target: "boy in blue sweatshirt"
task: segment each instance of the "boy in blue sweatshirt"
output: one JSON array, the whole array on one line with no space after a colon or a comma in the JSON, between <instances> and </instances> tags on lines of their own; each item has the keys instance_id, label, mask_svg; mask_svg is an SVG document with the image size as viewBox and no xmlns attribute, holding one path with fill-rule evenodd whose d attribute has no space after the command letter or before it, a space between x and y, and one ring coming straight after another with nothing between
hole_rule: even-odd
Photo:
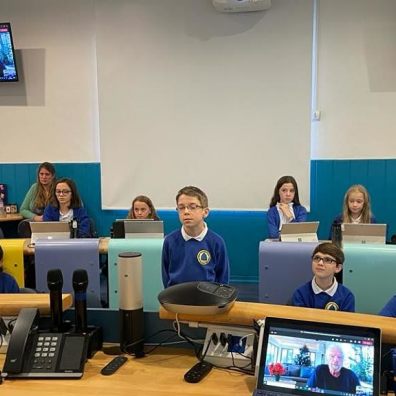
<instances>
[{"instance_id":1,"label":"boy in blue sweatshirt","mask_svg":"<svg viewBox=\"0 0 396 396\"><path fill-rule=\"evenodd\" d=\"M182 226L181 229L174 231L165 237L162 254L162 274L163 284L165 288L177 284L192 281L209 281L227 284L229 283L229 262L224 240L219 235L208 229L204 219L209 215L208 199L205 193L197 187L191 186L186 186L179 191L176 197L177 209Z\"/></svg>"},{"instance_id":2,"label":"boy in blue sweatshirt","mask_svg":"<svg viewBox=\"0 0 396 396\"><path fill-rule=\"evenodd\" d=\"M0 293L19 293L19 289L18 285L16 281L12 276L8 274L3 271L3 257L4 255L2 247L0 245Z\"/></svg>"},{"instance_id":3,"label":"boy in blue sweatshirt","mask_svg":"<svg viewBox=\"0 0 396 396\"><path fill-rule=\"evenodd\" d=\"M354 312L355 310L355 302L353 294L344 286L338 283L334 275L342 270L345 257L341 249L332 243L325 242L317 246L314 250L312 256L312 270L314 274L313 279L302 286L295 291L292 298L292 303L294 306Z\"/></svg>"}]
</instances>

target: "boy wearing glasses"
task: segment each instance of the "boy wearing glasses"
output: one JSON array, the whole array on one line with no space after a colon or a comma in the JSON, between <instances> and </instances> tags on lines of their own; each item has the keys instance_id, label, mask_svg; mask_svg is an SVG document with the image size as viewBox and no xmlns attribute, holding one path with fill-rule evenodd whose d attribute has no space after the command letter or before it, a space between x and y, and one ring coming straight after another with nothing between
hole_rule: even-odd
<instances>
[{"instance_id":1,"label":"boy wearing glasses","mask_svg":"<svg viewBox=\"0 0 396 396\"><path fill-rule=\"evenodd\" d=\"M163 283L165 288L177 284L192 281L209 281L227 284L229 283L229 263L225 243L223 239L213 231L209 230L204 220L208 215L209 211L208 204L208 199L205 193L197 187L192 186L188 186L181 189L176 196L177 209L182 226L180 230L174 231L165 237L162 254L162 275Z\"/></svg>"},{"instance_id":2,"label":"boy wearing glasses","mask_svg":"<svg viewBox=\"0 0 396 396\"><path fill-rule=\"evenodd\" d=\"M318 245L313 252L312 257L312 270L314 274L313 279L302 286L295 291L292 297L292 305L304 307L355 312L355 302L354 297L350 290L336 281L335 274L342 270L344 259L344 253L335 244L326 242Z\"/></svg>"}]
</instances>

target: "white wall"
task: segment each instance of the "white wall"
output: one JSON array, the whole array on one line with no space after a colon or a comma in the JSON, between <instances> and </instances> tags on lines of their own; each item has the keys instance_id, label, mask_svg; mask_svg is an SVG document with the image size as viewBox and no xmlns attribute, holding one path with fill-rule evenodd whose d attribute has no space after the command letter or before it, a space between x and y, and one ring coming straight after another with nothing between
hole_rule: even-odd
<instances>
[{"instance_id":1,"label":"white wall","mask_svg":"<svg viewBox=\"0 0 396 396\"><path fill-rule=\"evenodd\" d=\"M38 0L34 1L14 0L0 0L0 19L11 22L17 55L22 60L22 67L19 68L20 82L0 85L0 101L1 139L0 150L2 162L39 162L43 161L66 162L90 162L99 160L98 135L97 86L94 20L94 2L90 0Z\"/></svg>"},{"instance_id":2,"label":"white wall","mask_svg":"<svg viewBox=\"0 0 396 396\"><path fill-rule=\"evenodd\" d=\"M321 112L321 121L313 123L312 140L312 158L396 158L396 0L319 0L318 75L318 102L317 107Z\"/></svg>"},{"instance_id":3,"label":"white wall","mask_svg":"<svg viewBox=\"0 0 396 396\"><path fill-rule=\"evenodd\" d=\"M202 111L217 116L215 105L220 102L228 107L229 118L224 126L244 133L239 137L233 133L226 144L236 146L252 138L246 131L260 132L260 121L264 131L268 129L270 120L277 131L282 128L275 124L291 117L292 103L282 94L274 95L268 118L260 94L284 81L273 73L267 80L262 63L263 47L257 45L257 35L262 37L263 43L270 44L269 53L283 74L287 72L304 74L293 61L283 62L284 54L298 55L299 49L294 46L293 36L308 35L310 27L292 23L301 19L300 11L312 6L313 0L272 0L273 7L262 15L224 15L212 13L210 0L132 0L128 1L78 0L0 0L1 20L12 23L17 54L23 63L22 82L15 84L0 84L0 110L1 128L0 161L5 163L52 161L65 162L100 161L99 146L99 128L111 129L109 114L128 111L128 117L137 114L131 125L139 132L142 123L141 112L148 113L150 102L145 96L155 91L155 85L164 71L178 64L175 60L166 58L168 45L190 55L191 64L166 83L171 95L160 94L171 99L164 103L165 109L176 106L174 125L183 128L184 139L174 142L182 151L190 148L179 144L201 134L205 142L210 142L219 128L218 120L213 124L210 117L202 117ZM313 123L311 158L352 158L395 157L395 126L396 2L392 0L319 0L319 30L318 109L322 111L321 121ZM130 72L129 81L117 79L117 74L109 75L105 60L107 54L97 62L96 51L97 18L101 8L107 6L113 15L122 15L121 22L126 23L126 30L118 23L110 27L121 35L141 32L144 20L139 20L132 26L127 24L131 3L152 23L158 18L158 29L130 39L152 45L160 37L162 48L150 47L150 57L158 71L147 86L141 83L141 74L135 74L133 67L142 67L140 56L144 53L114 42L115 49L121 54L135 55L135 62L127 66ZM273 182L264 181L263 174L269 174L275 179L281 173L305 172L299 163L289 172L277 164L266 168L257 167L254 160L274 150L272 144L281 142L283 137L278 133L265 146L252 147L253 153L245 162L254 161L245 179L255 179L254 187L233 183L232 172L226 172L226 183L233 187L246 190L246 194L259 195L264 207L269 198L263 191L263 186L271 189ZM202 105L194 112L188 95L182 103L183 94L177 91L177 78L199 90ZM118 98L101 95L99 116L98 94L113 83L116 89L124 83L133 88L131 94ZM235 68L220 67L219 59L224 51L232 52L234 63L244 78L234 82ZM153 111L151 119L145 119L153 131L165 133L164 115ZM223 79L205 90L205 71L215 80L216 73ZM304 124L297 121L289 131L295 134L304 133ZM149 148L153 137L144 130L136 138L146 140ZM284 84L291 94L299 87L299 80ZM189 79L188 74L201 65L199 79ZM172 5L161 16L156 13L165 1ZM242 96L235 96L227 83L227 78L238 91ZM196 172L186 173L186 182L193 181ZM98 81L97 66L103 68L99 74L110 79ZM296 5L286 16L283 7ZM207 58L217 60L210 65L201 62ZM218 157L220 166L226 151L226 147ZM299 147L295 146L291 155L288 150L286 155L292 158ZM183 32L174 43L166 40L177 37L177 32ZM243 102L243 118L237 116ZM222 90L226 93L222 99L217 92ZM206 155L205 146L197 154ZM157 109L159 95L153 99ZM105 48L99 42L98 52ZM279 33L277 24L285 28ZM202 11L209 20L202 20ZM308 187L302 191L308 196ZM302 103L299 111L304 112Z\"/></svg>"},{"instance_id":4,"label":"white wall","mask_svg":"<svg viewBox=\"0 0 396 396\"><path fill-rule=\"evenodd\" d=\"M148 194L161 207L175 207L174 196L181 187L191 184L199 186L208 193L211 208L263 209L268 206L277 179L284 174L293 174L299 182L302 202L309 204L311 55L312 31L312 2L304 0L276 0L268 11L255 13L223 14L216 11L209 0L120 1L98 0L96 5L98 73L101 145L102 199L104 207L129 207L132 197L142 193Z\"/></svg>"}]
</instances>

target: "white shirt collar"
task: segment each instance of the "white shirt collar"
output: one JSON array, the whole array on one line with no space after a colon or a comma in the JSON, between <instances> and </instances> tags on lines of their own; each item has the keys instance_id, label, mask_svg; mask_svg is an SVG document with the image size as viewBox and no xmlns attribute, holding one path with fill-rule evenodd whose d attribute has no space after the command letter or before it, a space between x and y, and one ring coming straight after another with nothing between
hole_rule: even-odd
<instances>
[{"instance_id":1,"label":"white shirt collar","mask_svg":"<svg viewBox=\"0 0 396 396\"><path fill-rule=\"evenodd\" d=\"M281 211L279 207L279 203L276 204L277 209L280 219L279 228L279 232L281 229L283 224L289 223L296 218L295 217L293 206L295 204L292 202L291 201L288 205L291 213L292 213L293 216L292 219L288 220L284 215L282 211Z\"/></svg>"},{"instance_id":2,"label":"white shirt collar","mask_svg":"<svg viewBox=\"0 0 396 396\"><path fill-rule=\"evenodd\" d=\"M182 225L181 232L183 237L185 241L187 241L191 239L194 239L198 241L202 241L206 235L208 231L208 228L205 222L204 223L204 228L202 232L197 236L194 237L187 234Z\"/></svg>"},{"instance_id":3,"label":"white shirt collar","mask_svg":"<svg viewBox=\"0 0 396 396\"><path fill-rule=\"evenodd\" d=\"M334 280L334 281L331 287L326 290L322 290L316 283L315 281L315 277L314 277L311 282L312 288L315 294L319 294L319 293L323 292L327 294L332 297L333 297L337 290L338 284L338 283L335 277Z\"/></svg>"},{"instance_id":4,"label":"white shirt collar","mask_svg":"<svg viewBox=\"0 0 396 396\"><path fill-rule=\"evenodd\" d=\"M361 215L355 219L351 217L351 222L354 224L358 224L362 221L361 220L362 215Z\"/></svg>"}]
</instances>

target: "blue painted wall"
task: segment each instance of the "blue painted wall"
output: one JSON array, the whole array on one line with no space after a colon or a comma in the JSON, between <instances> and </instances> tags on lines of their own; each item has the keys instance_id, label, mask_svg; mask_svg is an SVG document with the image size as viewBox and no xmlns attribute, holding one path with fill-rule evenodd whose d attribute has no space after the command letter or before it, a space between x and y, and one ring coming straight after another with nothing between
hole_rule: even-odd
<instances>
[{"instance_id":1,"label":"blue painted wall","mask_svg":"<svg viewBox=\"0 0 396 396\"><path fill-rule=\"evenodd\" d=\"M361 183L367 187L371 195L373 211L378 221L388 224L388 237L396 232L396 211L394 201L396 194L396 160L319 160L311 161L311 209L309 220L320 220L319 239L327 239L332 220L341 210L344 193L351 184ZM208 226L225 238L230 258L232 280L238 282L258 282L258 243L267 237L266 216L265 212L227 211L212 211L208 219ZM70 177L75 180L89 214L95 221L100 236L109 236L112 222L117 218L125 217L127 211L101 209L100 163L64 163L56 165L57 177ZM0 182L8 185L8 202L20 205L29 187L36 179L37 164L0 164ZM159 211L160 216L164 221L166 234L180 226L176 211ZM267 202L263 202L263 207L269 204L270 196Z\"/></svg>"}]
</instances>

